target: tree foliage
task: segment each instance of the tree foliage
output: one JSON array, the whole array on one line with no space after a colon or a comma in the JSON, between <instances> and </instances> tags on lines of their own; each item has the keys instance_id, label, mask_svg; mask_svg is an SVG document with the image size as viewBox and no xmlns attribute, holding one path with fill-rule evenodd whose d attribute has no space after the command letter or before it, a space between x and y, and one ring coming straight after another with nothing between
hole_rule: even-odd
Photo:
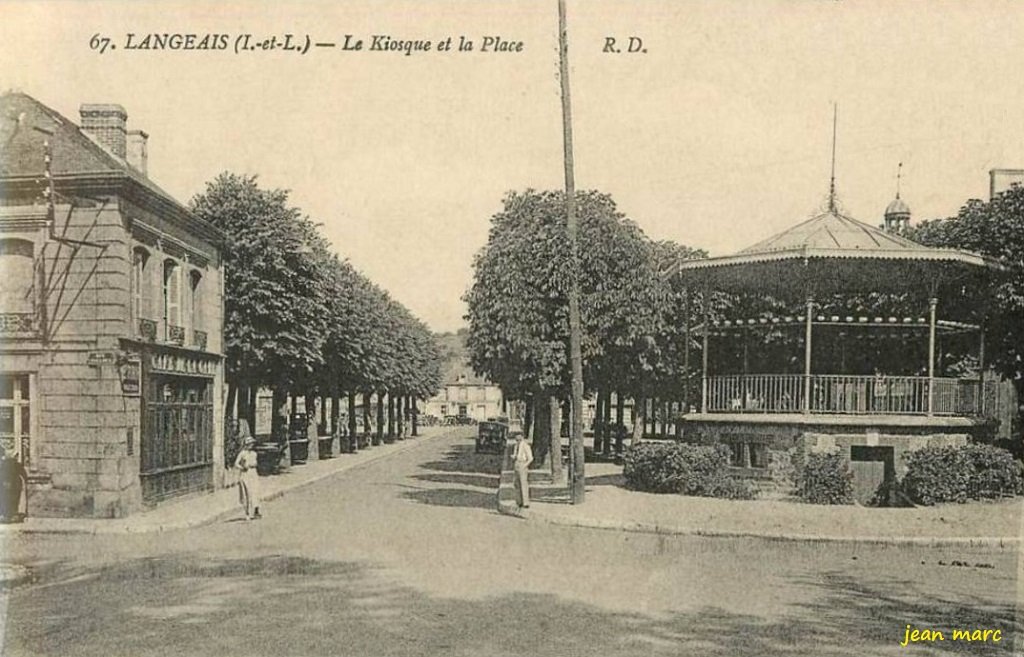
<instances>
[{"instance_id":1,"label":"tree foliage","mask_svg":"<svg viewBox=\"0 0 1024 657\"><path fill-rule=\"evenodd\" d=\"M316 234L316 228L298 209L289 205L287 191L260 189L255 177L222 173L192 200L191 206L196 215L221 229L227 237L222 249L225 278L225 351L229 378L265 385L296 381L308 375L322 362L321 353L327 324L321 301L327 295L321 263L305 254L314 246L308 243Z\"/></svg>"},{"instance_id":2,"label":"tree foliage","mask_svg":"<svg viewBox=\"0 0 1024 657\"><path fill-rule=\"evenodd\" d=\"M271 386L295 393L375 391L429 398L440 387L440 352L429 329L406 309L334 253L313 222L289 204L287 191L260 189L256 177L222 173L191 201L193 212L221 229L227 237L222 249L225 274L225 350L229 382L234 385Z\"/></svg>"},{"instance_id":3,"label":"tree foliage","mask_svg":"<svg viewBox=\"0 0 1024 657\"><path fill-rule=\"evenodd\" d=\"M537 391L564 391L568 389L568 293L571 277L564 199L562 192L529 190L506 195L503 209L493 217L488 243L474 260L474 281L467 295L469 331L467 342L471 364L515 398ZM576 209L580 223L580 298L585 386L591 390L600 387L631 395L654 376L676 374L679 322L677 296L660 274L671 258L701 253L667 243L653 244L632 221L619 211L610 196L594 191L577 192Z\"/></svg>"},{"instance_id":4,"label":"tree foliage","mask_svg":"<svg viewBox=\"0 0 1024 657\"><path fill-rule=\"evenodd\" d=\"M967 202L954 217L923 222L909 231L907 237L929 246L965 249L995 258L1008 268L1008 272L998 278L991 290L972 288L965 292L976 299L979 294L987 296L987 359L1001 374L1014 382L1019 392L1023 392L1024 358L1024 240L1024 186L1014 186L987 202L974 199Z\"/></svg>"}]
</instances>

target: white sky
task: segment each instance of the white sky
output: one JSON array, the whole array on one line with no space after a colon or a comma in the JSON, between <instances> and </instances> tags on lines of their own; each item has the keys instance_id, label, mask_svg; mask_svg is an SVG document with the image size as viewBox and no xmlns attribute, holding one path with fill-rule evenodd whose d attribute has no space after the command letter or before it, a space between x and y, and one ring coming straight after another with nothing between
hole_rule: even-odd
<instances>
[{"instance_id":1,"label":"white sky","mask_svg":"<svg viewBox=\"0 0 1024 657\"><path fill-rule=\"evenodd\" d=\"M506 190L562 186L556 0L304 3L80 2L0 2L0 89L19 88L77 121L82 102L120 102L129 112L129 126L149 132L149 175L184 203L221 170L259 174L263 185L292 189L292 201L317 220L338 251L438 331L460 327L473 254L485 243L490 219ZM1024 2L654 1L568 0L578 188L607 191L648 234L723 254L742 248L809 216L827 194L833 100L839 103L838 189L843 206L857 218L875 224L894 195L896 164L904 162L903 195L917 220L954 214L966 199L987 197L989 168L1024 167L1024 94L1020 81L1024 47ZM523 53L343 53L333 49L294 53L142 52L122 49L127 32L299 34L327 42L379 34L436 41L444 37L497 35L524 43ZM602 54L605 36L641 36L647 54ZM88 49L94 33L113 36L118 49L101 55Z\"/></svg>"}]
</instances>

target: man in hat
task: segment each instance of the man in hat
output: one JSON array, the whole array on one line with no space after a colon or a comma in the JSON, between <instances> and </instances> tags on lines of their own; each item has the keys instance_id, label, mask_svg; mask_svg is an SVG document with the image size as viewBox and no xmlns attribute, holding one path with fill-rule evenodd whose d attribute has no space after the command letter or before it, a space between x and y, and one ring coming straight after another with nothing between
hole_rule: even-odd
<instances>
[{"instance_id":1,"label":"man in hat","mask_svg":"<svg viewBox=\"0 0 1024 657\"><path fill-rule=\"evenodd\" d=\"M532 448L521 432L514 433L515 445L512 454L517 505L520 513L530 506L530 495L528 469L533 460Z\"/></svg>"},{"instance_id":2,"label":"man in hat","mask_svg":"<svg viewBox=\"0 0 1024 657\"><path fill-rule=\"evenodd\" d=\"M242 439L242 447L237 456L234 465L239 471L239 500L244 510L247 521L261 517L260 506L259 480L257 468L258 455L255 449L256 441L251 435L245 435ZM247 434L247 424L242 424L242 431Z\"/></svg>"}]
</instances>

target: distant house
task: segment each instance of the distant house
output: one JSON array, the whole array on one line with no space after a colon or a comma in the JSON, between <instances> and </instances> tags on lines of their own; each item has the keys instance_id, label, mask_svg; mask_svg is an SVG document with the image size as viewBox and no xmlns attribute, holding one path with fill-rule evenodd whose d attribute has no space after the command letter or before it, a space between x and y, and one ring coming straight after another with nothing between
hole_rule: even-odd
<instances>
[{"instance_id":1,"label":"distant house","mask_svg":"<svg viewBox=\"0 0 1024 657\"><path fill-rule=\"evenodd\" d=\"M118 517L174 496L223 485L223 364L221 339L223 320L221 232L201 220L150 180L147 171L147 134L127 127L127 113L119 104L81 105L80 126L26 94L5 92L0 100L0 442L24 464L29 474L28 514L49 516Z\"/></svg>"},{"instance_id":2,"label":"distant house","mask_svg":"<svg viewBox=\"0 0 1024 657\"><path fill-rule=\"evenodd\" d=\"M476 376L466 365L450 367L439 394L428 400L420 412L439 417L463 415L481 421L502 415L504 411L504 399L501 388L481 377Z\"/></svg>"}]
</instances>

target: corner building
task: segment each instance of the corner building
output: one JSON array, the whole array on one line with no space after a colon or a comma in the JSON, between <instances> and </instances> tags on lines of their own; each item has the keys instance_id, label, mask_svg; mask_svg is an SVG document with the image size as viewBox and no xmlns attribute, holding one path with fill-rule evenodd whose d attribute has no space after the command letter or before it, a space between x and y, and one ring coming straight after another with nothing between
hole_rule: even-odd
<instances>
[{"instance_id":1,"label":"corner building","mask_svg":"<svg viewBox=\"0 0 1024 657\"><path fill-rule=\"evenodd\" d=\"M26 509L31 516L120 518L171 498L223 486L223 278L220 231L199 219L147 177L147 133L127 128L127 114L119 104L81 105L80 126L26 94L6 93L0 97L0 441L23 462L29 474Z\"/></svg>"}]
</instances>

